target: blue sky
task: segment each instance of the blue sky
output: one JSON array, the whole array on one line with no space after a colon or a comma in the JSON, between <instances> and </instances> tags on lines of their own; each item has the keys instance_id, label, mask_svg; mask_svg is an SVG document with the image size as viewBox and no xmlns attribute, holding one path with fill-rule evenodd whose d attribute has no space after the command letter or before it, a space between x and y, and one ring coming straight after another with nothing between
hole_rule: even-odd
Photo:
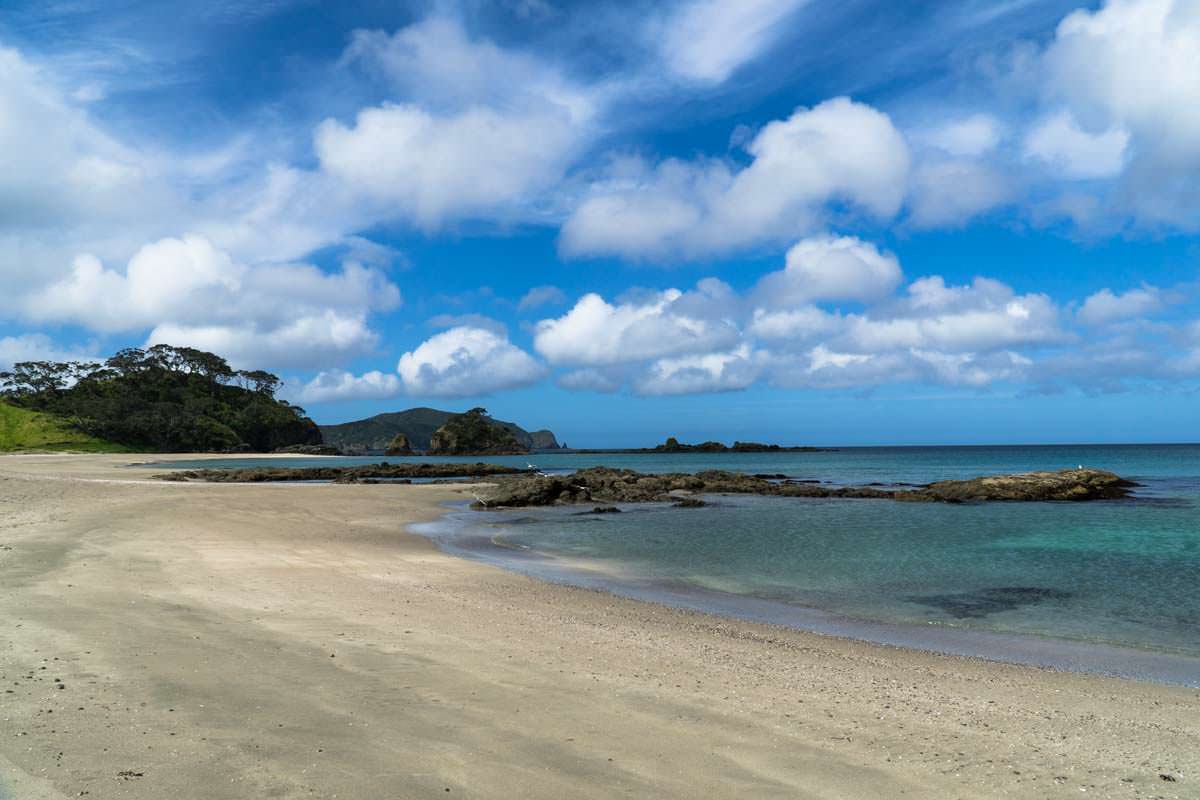
<instances>
[{"instance_id":1,"label":"blue sky","mask_svg":"<svg viewBox=\"0 0 1200 800\"><path fill-rule=\"evenodd\" d=\"M164 342L216 350L239 366L271 369L287 379L285 394L326 423L419 404L458 409L477 405L580 446L644 445L668 436L825 444L1198 441L1200 189L1200 10L1183 0L928 2L785 0L566 3L555 0L324 3L309 1L179 3L16 0L0 20L0 368L21 359L100 357L120 347Z\"/></svg>"}]
</instances>

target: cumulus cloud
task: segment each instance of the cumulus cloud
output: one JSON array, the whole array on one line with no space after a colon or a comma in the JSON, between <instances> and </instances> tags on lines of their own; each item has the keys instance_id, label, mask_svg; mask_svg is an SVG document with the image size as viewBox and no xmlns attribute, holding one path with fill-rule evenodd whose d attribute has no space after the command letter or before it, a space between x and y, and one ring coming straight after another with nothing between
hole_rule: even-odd
<instances>
[{"instance_id":1,"label":"cumulus cloud","mask_svg":"<svg viewBox=\"0 0 1200 800\"><path fill-rule=\"evenodd\" d=\"M983 113L977 113L965 118L950 121L927 132L923 138L935 147L953 156L971 158L981 156L995 149L1003 136L1003 125L994 115Z\"/></svg>"},{"instance_id":2,"label":"cumulus cloud","mask_svg":"<svg viewBox=\"0 0 1200 800\"><path fill-rule=\"evenodd\" d=\"M595 184L561 229L560 248L568 256L616 255L632 258L663 258L677 253L688 257L727 252L812 231L827 215L826 203L840 202L876 219L889 219L900 209L906 190L911 157L906 142L885 113L845 98L837 98L765 125L745 147L753 161L740 171L723 162L711 159L694 161L667 160L654 167L624 161L610 180Z\"/></svg>"},{"instance_id":3,"label":"cumulus cloud","mask_svg":"<svg viewBox=\"0 0 1200 800\"><path fill-rule=\"evenodd\" d=\"M1139 288L1130 290L1118 295L1106 288L1087 297L1077 313L1078 319L1083 323L1091 326L1108 324L1115 321L1149 315L1164 307L1163 292L1155 286L1145 285Z\"/></svg>"},{"instance_id":4,"label":"cumulus cloud","mask_svg":"<svg viewBox=\"0 0 1200 800\"><path fill-rule=\"evenodd\" d=\"M545 368L530 355L514 345L505 337L491 330L471 327L456 327L433 336L414 350L403 354L398 363L397 370L408 393L413 395L447 397L476 396L535 383L545 375Z\"/></svg>"},{"instance_id":5,"label":"cumulus cloud","mask_svg":"<svg viewBox=\"0 0 1200 800\"><path fill-rule=\"evenodd\" d=\"M914 170L911 189L909 221L918 228L950 227L962 225L980 215L1004 205L1013 199L1015 192L1010 180L995 168L982 162L963 158L928 159Z\"/></svg>"},{"instance_id":6,"label":"cumulus cloud","mask_svg":"<svg viewBox=\"0 0 1200 800\"><path fill-rule=\"evenodd\" d=\"M643 374L637 377L634 383L635 390L641 395L660 395L706 393L744 389L756 381L761 373L761 354L751 352L750 345L745 344L731 351L659 359L650 364Z\"/></svg>"},{"instance_id":7,"label":"cumulus cloud","mask_svg":"<svg viewBox=\"0 0 1200 800\"><path fill-rule=\"evenodd\" d=\"M371 312L392 310L400 304L400 292L379 270L347 262L338 273L328 273L307 264L242 265L201 235L164 239L140 248L122 272L107 268L93 255L78 256L70 275L27 298L24 311L29 318L46 322L73 322L104 332L134 331L152 328L148 342L192 346L221 353L240 365L315 366L372 349L378 338L366 321Z\"/></svg>"},{"instance_id":8,"label":"cumulus cloud","mask_svg":"<svg viewBox=\"0 0 1200 800\"><path fill-rule=\"evenodd\" d=\"M663 61L673 74L688 80L711 84L723 82L739 67L755 58L776 40L785 19L802 6L807 4L807 0L742 0L736 4L717 0L694 0L684 4L660 26L655 26L654 35L660 39Z\"/></svg>"},{"instance_id":9,"label":"cumulus cloud","mask_svg":"<svg viewBox=\"0 0 1200 800\"><path fill-rule=\"evenodd\" d=\"M759 282L752 295L760 306L775 308L800 305L816 300L848 300L866 302L889 295L901 281L902 274L898 260L893 255L880 252L875 246L854 237L819 236L802 240L787 251L784 270L767 275Z\"/></svg>"},{"instance_id":10,"label":"cumulus cloud","mask_svg":"<svg viewBox=\"0 0 1200 800\"><path fill-rule=\"evenodd\" d=\"M1126 131L1115 128L1094 133L1083 130L1069 113L1063 112L1045 119L1030 131L1024 142L1024 153L1027 158L1041 160L1066 177L1079 180L1110 178L1123 172L1130 137Z\"/></svg>"},{"instance_id":11,"label":"cumulus cloud","mask_svg":"<svg viewBox=\"0 0 1200 800\"><path fill-rule=\"evenodd\" d=\"M1018 293L1002 282L980 277L965 285L949 285L939 276L922 276L901 287L903 274L896 257L854 237L818 236L798 242L789 252L783 269L766 275L741 296L720 281L703 281L692 291L641 292L613 304L594 294L584 296L564 316L539 322L534 346L551 364L576 368L558 379L564 388L611 392L627 384L636 394L657 395L739 390L761 381L784 387L846 388L906 382L981 387L997 382L1027 380L1036 374L1038 357L1069 347L1075 338L1058 304L1042 293Z\"/></svg>"},{"instance_id":12,"label":"cumulus cloud","mask_svg":"<svg viewBox=\"0 0 1200 800\"><path fill-rule=\"evenodd\" d=\"M95 360L96 354L93 348L77 348L63 347L57 344L48 336L42 333L29 333L0 337L0 369L10 369L13 364L28 361L54 361L58 362Z\"/></svg>"},{"instance_id":13,"label":"cumulus cloud","mask_svg":"<svg viewBox=\"0 0 1200 800\"><path fill-rule=\"evenodd\" d=\"M304 403L322 403L358 400L375 400L392 398L403 392L403 386L398 376L378 371L370 371L358 376L343 370L323 371L303 385L296 394L298 401Z\"/></svg>"},{"instance_id":14,"label":"cumulus cloud","mask_svg":"<svg viewBox=\"0 0 1200 800\"><path fill-rule=\"evenodd\" d=\"M585 295L564 316L540 321L536 326L535 349L552 364L602 366L681 354L707 351L736 344L739 334L736 324L726 317L726 301L733 295L724 283L709 280L688 293L670 289L613 305L595 293Z\"/></svg>"},{"instance_id":15,"label":"cumulus cloud","mask_svg":"<svg viewBox=\"0 0 1200 800\"><path fill-rule=\"evenodd\" d=\"M1043 89L1050 102L1063 105L1070 114L1048 130L1046 147L1068 168L1089 176L1115 174L1120 166L1115 155L1119 149L1125 156L1121 192L1116 202L1143 223L1168 223L1191 229L1199 228L1200 172L1200 70L1196 70L1195 55L1200 47L1200 17L1192 0L1109 0L1100 9L1075 11L1062 20L1043 58ZM1082 147L1088 158L1078 165L1066 151L1067 143Z\"/></svg>"}]
</instances>

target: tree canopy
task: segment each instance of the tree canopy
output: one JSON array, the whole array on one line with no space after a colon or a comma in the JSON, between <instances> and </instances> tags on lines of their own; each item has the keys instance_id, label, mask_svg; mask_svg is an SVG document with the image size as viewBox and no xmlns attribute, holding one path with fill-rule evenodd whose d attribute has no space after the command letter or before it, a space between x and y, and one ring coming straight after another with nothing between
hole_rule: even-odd
<instances>
[{"instance_id":1,"label":"tree canopy","mask_svg":"<svg viewBox=\"0 0 1200 800\"><path fill-rule=\"evenodd\" d=\"M292 444L321 444L320 432L302 409L274 397L281 384L279 377L262 370L236 371L220 356L192 348L155 345L146 349L126 348L102 362L62 362L36 361L16 363L11 371L0 372L0 394L12 404L54 415L91 436L133 447L162 451L213 451L244 450L267 451Z\"/></svg>"}]
</instances>

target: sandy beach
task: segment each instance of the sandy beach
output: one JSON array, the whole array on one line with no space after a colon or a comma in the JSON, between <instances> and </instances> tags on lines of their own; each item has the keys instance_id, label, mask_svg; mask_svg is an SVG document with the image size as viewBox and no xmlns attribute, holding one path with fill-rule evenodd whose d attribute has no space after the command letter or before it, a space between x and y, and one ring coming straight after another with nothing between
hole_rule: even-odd
<instances>
[{"instance_id":1,"label":"sandy beach","mask_svg":"<svg viewBox=\"0 0 1200 800\"><path fill-rule=\"evenodd\" d=\"M0 457L0 799L223 798L902 797L1200 797L1200 691L986 662L868 644L709 616L546 583L447 555L404 526L438 517L443 503L463 497L453 486L171 484L123 466L137 457L56 455Z\"/></svg>"}]
</instances>

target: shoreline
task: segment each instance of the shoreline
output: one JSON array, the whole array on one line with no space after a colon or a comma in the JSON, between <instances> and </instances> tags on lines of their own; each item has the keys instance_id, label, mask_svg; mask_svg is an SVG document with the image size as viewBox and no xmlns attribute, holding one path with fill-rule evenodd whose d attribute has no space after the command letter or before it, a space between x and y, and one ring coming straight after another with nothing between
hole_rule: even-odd
<instances>
[{"instance_id":1,"label":"shoreline","mask_svg":"<svg viewBox=\"0 0 1200 800\"><path fill-rule=\"evenodd\" d=\"M11 624L0 657L7 694L1 694L0 785L15 797L186 798L440 796L493 797L717 797L998 796L1078 797L1081 791L1116 797L1193 797L1200 774L1200 692L1192 689L998 663L866 643L689 611L541 581L447 554L406 526L436 520L465 487L177 484L130 480L122 466L140 455L0 458L0 611Z\"/></svg>"},{"instance_id":2,"label":"shoreline","mask_svg":"<svg viewBox=\"0 0 1200 800\"><path fill-rule=\"evenodd\" d=\"M607 592L620 597L737 620L765 624L807 633L940 655L981 659L985 661L1200 689L1200 657L1184 653L1059 636L1002 632L951 626L851 618L818 608L688 584L657 581L605 571L597 564L562 558L552 553L525 550L501 545L483 534L499 514L522 512L520 508L488 514L453 503L439 520L411 525L409 529L434 541L444 552L545 581Z\"/></svg>"}]
</instances>

